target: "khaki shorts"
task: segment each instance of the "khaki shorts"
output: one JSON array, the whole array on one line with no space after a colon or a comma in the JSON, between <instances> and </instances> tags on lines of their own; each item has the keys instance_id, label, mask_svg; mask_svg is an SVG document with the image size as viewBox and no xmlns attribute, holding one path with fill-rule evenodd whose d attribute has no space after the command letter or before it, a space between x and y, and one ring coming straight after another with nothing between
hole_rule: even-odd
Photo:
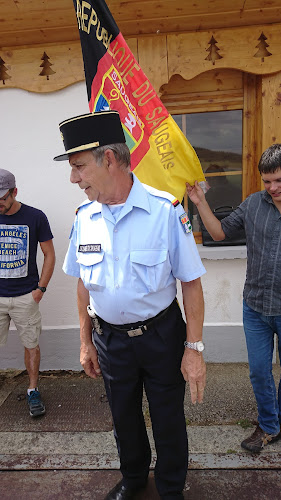
<instances>
[{"instance_id":1,"label":"khaki shorts","mask_svg":"<svg viewBox=\"0 0 281 500\"><path fill-rule=\"evenodd\" d=\"M0 346L6 344L11 319L12 319L16 327L22 343L27 348L33 348L37 346L39 341L39 337L41 332L41 315L39 309L39 304L35 302L31 292L22 296L12 297L0 297Z\"/></svg>"}]
</instances>

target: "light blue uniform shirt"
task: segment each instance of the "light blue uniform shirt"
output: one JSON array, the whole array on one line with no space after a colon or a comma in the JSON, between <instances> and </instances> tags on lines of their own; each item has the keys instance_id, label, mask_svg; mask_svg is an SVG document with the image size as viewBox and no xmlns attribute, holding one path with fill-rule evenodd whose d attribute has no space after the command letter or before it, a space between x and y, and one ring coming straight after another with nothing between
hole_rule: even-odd
<instances>
[{"instance_id":1,"label":"light blue uniform shirt","mask_svg":"<svg viewBox=\"0 0 281 500\"><path fill-rule=\"evenodd\" d=\"M108 206L97 202L84 202L78 210L71 233L69 248L65 258L63 269L66 274L81 278L90 295L90 304L96 314L106 321L113 324L124 324L142 321L151 318L170 305L176 295L176 278L185 282L195 280L206 272L199 256L192 232L188 232L188 226L179 219L185 213L183 208L179 203L176 207L172 204L173 196L142 184L133 174L134 183L126 201L115 219Z\"/></svg>"}]
</instances>

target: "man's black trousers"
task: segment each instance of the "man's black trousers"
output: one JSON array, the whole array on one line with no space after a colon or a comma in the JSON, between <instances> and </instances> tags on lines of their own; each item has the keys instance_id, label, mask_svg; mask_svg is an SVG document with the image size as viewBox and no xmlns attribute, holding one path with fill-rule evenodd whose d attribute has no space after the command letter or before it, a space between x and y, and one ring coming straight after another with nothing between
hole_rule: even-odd
<instances>
[{"instance_id":1,"label":"man's black trousers","mask_svg":"<svg viewBox=\"0 0 281 500\"><path fill-rule=\"evenodd\" d=\"M97 334L94 330L94 342L98 351L100 365L113 418L114 428L124 483L131 487L141 487L146 484L151 458L151 453L142 410L143 387L147 396L157 456L154 474L157 489L162 499L169 500L183 498L182 493L186 477L188 458L188 448L184 408L185 383L180 369L186 335L186 327L178 305L175 300L165 317L155 321L141 336L131 337L125 332L118 331L102 321L102 335Z\"/></svg>"}]
</instances>

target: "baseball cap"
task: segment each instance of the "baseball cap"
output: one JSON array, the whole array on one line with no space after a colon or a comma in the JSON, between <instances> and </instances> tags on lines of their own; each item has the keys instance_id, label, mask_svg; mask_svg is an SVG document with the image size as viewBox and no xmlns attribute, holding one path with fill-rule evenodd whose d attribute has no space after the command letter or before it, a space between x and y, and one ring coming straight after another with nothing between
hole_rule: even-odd
<instances>
[{"instance_id":1,"label":"baseball cap","mask_svg":"<svg viewBox=\"0 0 281 500\"><path fill-rule=\"evenodd\" d=\"M6 194L8 190L16 187L15 178L15 176L10 172L4 169L0 169L0 198L1 198Z\"/></svg>"}]
</instances>

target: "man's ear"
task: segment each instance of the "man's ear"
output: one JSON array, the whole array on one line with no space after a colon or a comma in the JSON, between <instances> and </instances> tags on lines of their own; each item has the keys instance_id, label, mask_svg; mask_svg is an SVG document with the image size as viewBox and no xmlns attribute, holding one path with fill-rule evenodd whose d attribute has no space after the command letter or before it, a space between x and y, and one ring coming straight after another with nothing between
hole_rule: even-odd
<instances>
[{"instance_id":1,"label":"man's ear","mask_svg":"<svg viewBox=\"0 0 281 500\"><path fill-rule=\"evenodd\" d=\"M13 192L13 196L16 197L18 192L17 188L15 187Z\"/></svg>"},{"instance_id":2,"label":"man's ear","mask_svg":"<svg viewBox=\"0 0 281 500\"><path fill-rule=\"evenodd\" d=\"M107 149L104 154L105 162L106 166L109 168L116 165L117 162L114 154L112 150L111 149Z\"/></svg>"}]
</instances>

